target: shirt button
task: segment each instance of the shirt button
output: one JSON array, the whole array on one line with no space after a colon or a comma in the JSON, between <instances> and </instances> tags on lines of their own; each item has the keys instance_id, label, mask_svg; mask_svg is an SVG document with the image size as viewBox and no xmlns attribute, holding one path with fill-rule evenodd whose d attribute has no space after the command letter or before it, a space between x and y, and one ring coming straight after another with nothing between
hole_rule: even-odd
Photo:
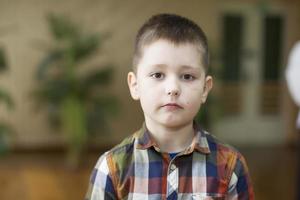
<instances>
[{"instance_id":1,"label":"shirt button","mask_svg":"<svg viewBox=\"0 0 300 200\"><path fill-rule=\"evenodd\" d=\"M175 164L171 164L171 167L170 168L172 171L176 169L176 165Z\"/></svg>"}]
</instances>

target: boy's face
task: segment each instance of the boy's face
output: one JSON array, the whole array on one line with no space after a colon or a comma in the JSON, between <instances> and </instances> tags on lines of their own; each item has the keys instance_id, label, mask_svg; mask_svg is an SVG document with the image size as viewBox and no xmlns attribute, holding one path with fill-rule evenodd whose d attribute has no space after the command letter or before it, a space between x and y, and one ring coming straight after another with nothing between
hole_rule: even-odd
<instances>
[{"instance_id":1,"label":"boy's face","mask_svg":"<svg viewBox=\"0 0 300 200\"><path fill-rule=\"evenodd\" d=\"M143 48L143 54L138 64L136 74L131 71L128 75L128 82L132 98L140 101L144 114L146 123L158 124L166 127L173 128L184 126L192 122L195 116L200 108L201 104L205 102L208 94L212 86L212 78L209 76L205 76L205 71L202 65L200 52L195 45L188 43L176 45L166 40L160 39Z\"/></svg>"}]
</instances>

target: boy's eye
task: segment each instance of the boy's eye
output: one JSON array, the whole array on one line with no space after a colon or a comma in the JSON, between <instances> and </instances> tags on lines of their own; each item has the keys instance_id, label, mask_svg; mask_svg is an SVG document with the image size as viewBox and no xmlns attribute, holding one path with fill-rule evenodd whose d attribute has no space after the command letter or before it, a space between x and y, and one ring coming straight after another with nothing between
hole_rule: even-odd
<instances>
[{"instance_id":1,"label":"boy's eye","mask_svg":"<svg viewBox=\"0 0 300 200\"><path fill-rule=\"evenodd\" d=\"M193 75L189 74L185 74L183 75L182 76L183 81L184 80L188 80L188 81L196 79L195 78Z\"/></svg>"},{"instance_id":2,"label":"boy's eye","mask_svg":"<svg viewBox=\"0 0 300 200\"><path fill-rule=\"evenodd\" d=\"M152 77L156 79L161 79L165 76L161 73L155 73L151 74L151 78Z\"/></svg>"}]
</instances>

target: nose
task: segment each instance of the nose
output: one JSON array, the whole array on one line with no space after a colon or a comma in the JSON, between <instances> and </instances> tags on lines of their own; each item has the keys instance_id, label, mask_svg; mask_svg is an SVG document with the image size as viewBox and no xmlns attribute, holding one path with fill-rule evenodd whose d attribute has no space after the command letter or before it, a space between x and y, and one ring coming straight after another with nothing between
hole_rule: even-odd
<instances>
[{"instance_id":1,"label":"nose","mask_svg":"<svg viewBox=\"0 0 300 200\"><path fill-rule=\"evenodd\" d=\"M179 96L180 94L180 86L177 79L175 78L171 78L167 81L166 86L166 92L168 96Z\"/></svg>"},{"instance_id":2,"label":"nose","mask_svg":"<svg viewBox=\"0 0 300 200\"><path fill-rule=\"evenodd\" d=\"M175 90L171 90L173 91L169 91L168 94L170 96L178 96L179 94L179 92Z\"/></svg>"}]
</instances>

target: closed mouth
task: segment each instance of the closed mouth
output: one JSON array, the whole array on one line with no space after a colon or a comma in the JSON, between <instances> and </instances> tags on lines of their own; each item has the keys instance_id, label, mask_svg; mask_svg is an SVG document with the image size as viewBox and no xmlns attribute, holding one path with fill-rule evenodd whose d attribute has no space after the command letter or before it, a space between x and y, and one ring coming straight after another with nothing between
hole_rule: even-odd
<instances>
[{"instance_id":1,"label":"closed mouth","mask_svg":"<svg viewBox=\"0 0 300 200\"><path fill-rule=\"evenodd\" d=\"M175 103L169 103L164 105L163 106L163 107L172 108L183 108L181 106Z\"/></svg>"}]
</instances>

